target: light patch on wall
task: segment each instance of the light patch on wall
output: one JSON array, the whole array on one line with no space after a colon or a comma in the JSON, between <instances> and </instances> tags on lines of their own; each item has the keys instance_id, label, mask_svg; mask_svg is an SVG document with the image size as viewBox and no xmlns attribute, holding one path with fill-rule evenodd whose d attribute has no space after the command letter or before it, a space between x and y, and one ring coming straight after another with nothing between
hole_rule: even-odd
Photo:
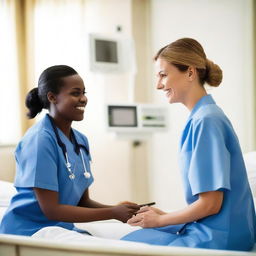
<instances>
[{"instance_id":1,"label":"light patch on wall","mask_svg":"<svg viewBox=\"0 0 256 256\"><path fill-rule=\"evenodd\" d=\"M0 28L1 26L0 35L0 68L1 72L0 81L0 115L1 119L0 132L0 144L16 144L20 136L20 123L18 109L19 111L19 100L17 61L16 56L17 52L15 51L16 47L15 28L13 13L11 7L8 3L8 1L2 1L0 11Z\"/></svg>"}]
</instances>

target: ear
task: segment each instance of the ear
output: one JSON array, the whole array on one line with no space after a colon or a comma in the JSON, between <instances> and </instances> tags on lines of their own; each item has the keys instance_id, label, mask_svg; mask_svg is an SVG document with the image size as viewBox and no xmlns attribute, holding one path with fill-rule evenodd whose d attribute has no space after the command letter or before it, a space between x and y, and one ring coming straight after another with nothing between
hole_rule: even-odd
<instances>
[{"instance_id":1,"label":"ear","mask_svg":"<svg viewBox=\"0 0 256 256\"><path fill-rule=\"evenodd\" d=\"M56 104L57 103L57 99L55 94L51 92L48 92L47 95L48 101L51 103Z\"/></svg>"},{"instance_id":2,"label":"ear","mask_svg":"<svg viewBox=\"0 0 256 256\"><path fill-rule=\"evenodd\" d=\"M189 81L193 81L195 79L196 75L196 68L191 66L189 66L188 69L188 77Z\"/></svg>"}]
</instances>

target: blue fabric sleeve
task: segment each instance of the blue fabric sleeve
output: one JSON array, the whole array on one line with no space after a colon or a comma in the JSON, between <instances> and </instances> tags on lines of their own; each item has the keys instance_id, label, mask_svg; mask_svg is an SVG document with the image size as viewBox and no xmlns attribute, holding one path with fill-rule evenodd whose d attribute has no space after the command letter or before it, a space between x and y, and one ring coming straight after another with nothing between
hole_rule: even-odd
<instances>
[{"instance_id":1,"label":"blue fabric sleeve","mask_svg":"<svg viewBox=\"0 0 256 256\"><path fill-rule=\"evenodd\" d=\"M34 187L58 191L58 177L57 173L58 169L57 162L58 164L58 151L56 143L53 138L47 131L43 130L38 133L31 136L25 140L21 141L17 148L15 153L17 164L17 172L15 181L14 185L17 187Z\"/></svg>"},{"instance_id":2,"label":"blue fabric sleeve","mask_svg":"<svg viewBox=\"0 0 256 256\"><path fill-rule=\"evenodd\" d=\"M225 145L225 135L224 126L218 118L204 118L196 121L193 128L192 153L188 176L193 196L203 192L220 190L226 189L230 190L230 154L227 149Z\"/></svg>"}]
</instances>

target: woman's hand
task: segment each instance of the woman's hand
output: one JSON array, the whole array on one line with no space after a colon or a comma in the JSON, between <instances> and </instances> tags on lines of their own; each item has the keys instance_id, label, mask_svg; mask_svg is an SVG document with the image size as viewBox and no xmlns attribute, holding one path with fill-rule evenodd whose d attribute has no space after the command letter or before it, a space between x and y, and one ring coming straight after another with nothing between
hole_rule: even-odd
<instances>
[{"instance_id":1,"label":"woman's hand","mask_svg":"<svg viewBox=\"0 0 256 256\"><path fill-rule=\"evenodd\" d=\"M145 207L141 207L139 211L136 213L141 213L146 212L150 210L151 210L160 215L166 214L166 212L163 212L163 211L159 209L154 207L144 206Z\"/></svg>"},{"instance_id":2,"label":"woman's hand","mask_svg":"<svg viewBox=\"0 0 256 256\"><path fill-rule=\"evenodd\" d=\"M144 228L157 227L163 226L161 224L161 218L165 213L160 210L156 208L150 207L142 207L144 208L148 208L147 210L143 209L144 211L135 215L130 219L126 222L129 224L133 226L140 226ZM160 213L156 212L159 210Z\"/></svg>"},{"instance_id":3,"label":"woman's hand","mask_svg":"<svg viewBox=\"0 0 256 256\"><path fill-rule=\"evenodd\" d=\"M136 204L120 204L116 206L114 206L113 205L112 210L114 218L123 222L126 223L128 219L129 219L139 210L139 206Z\"/></svg>"},{"instance_id":4,"label":"woman's hand","mask_svg":"<svg viewBox=\"0 0 256 256\"><path fill-rule=\"evenodd\" d=\"M161 227L163 226L181 224L199 220L206 217L216 214L218 214L221 210L222 205L223 201L223 191L210 191L208 192L200 193L198 199L183 209L169 213L165 213L160 210L156 208L150 207L144 207L139 210L136 215L129 219L127 223L133 226L150 227Z\"/></svg>"}]
</instances>

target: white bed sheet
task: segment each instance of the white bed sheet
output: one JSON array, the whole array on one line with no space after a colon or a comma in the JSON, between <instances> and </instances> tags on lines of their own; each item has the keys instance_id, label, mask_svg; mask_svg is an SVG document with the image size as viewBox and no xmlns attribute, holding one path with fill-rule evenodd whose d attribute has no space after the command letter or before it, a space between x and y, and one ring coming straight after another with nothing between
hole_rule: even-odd
<instances>
[{"instance_id":1,"label":"white bed sheet","mask_svg":"<svg viewBox=\"0 0 256 256\"><path fill-rule=\"evenodd\" d=\"M127 253L124 255L134 254L135 251L137 251L139 255L179 255L195 256L196 255L212 255L233 256L237 255L252 256L256 256L256 246L254 250L249 252L235 251L222 250L202 249L196 248L176 247L160 246L150 245L143 243L132 242L106 238L94 237L86 234L82 234L72 231L67 230L60 227L47 227L39 231L32 236L33 239L42 239L46 241L57 242L61 242L67 245L77 245L90 246L95 246L100 249L108 251L116 252L116 250L120 250ZM103 224L102 221L99 226Z\"/></svg>"},{"instance_id":2,"label":"white bed sheet","mask_svg":"<svg viewBox=\"0 0 256 256\"><path fill-rule=\"evenodd\" d=\"M0 205L0 224L2 219L2 218L7 208L8 207L1 207Z\"/></svg>"},{"instance_id":3,"label":"white bed sheet","mask_svg":"<svg viewBox=\"0 0 256 256\"><path fill-rule=\"evenodd\" d=\"M0 207L7 207L9 204L11 199L16 192L16 190L14 186L13 187L13 183L5 181L0 180Z\"/></svg>"},{"instance_id":4,"label":"white bed sheet","mask_svg":"<svg viewBox=\"0 0 256 256\"><path fill-rule=\"evenodd\" d=\"M106 238L91 236L87 234L78 233L78 232L65 229L61 227L55 227L57 226L53 227L47 227L40 230L33 235L31 236L34 238L40 238L47 239L53 241L61 241L67 243L80 243L85 244L106 245L110 245L116 247L122 246L129 247L148 247L149 245L142 243L131 242L114 239ZM99 228L102 223L100 223L98 227Z\"/></svg>"}]
</instances>

